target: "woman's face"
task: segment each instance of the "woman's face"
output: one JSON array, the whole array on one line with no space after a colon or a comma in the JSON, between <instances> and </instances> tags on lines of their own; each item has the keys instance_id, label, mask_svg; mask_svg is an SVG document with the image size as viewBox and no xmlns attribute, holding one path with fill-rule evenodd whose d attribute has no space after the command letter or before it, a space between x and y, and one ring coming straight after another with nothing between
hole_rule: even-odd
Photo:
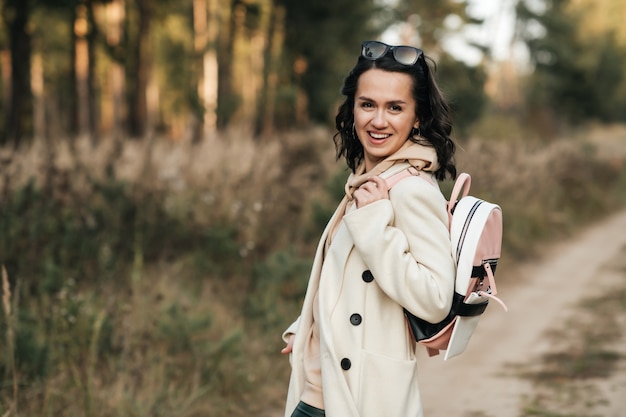
<instances>
[{"instance_id":1,"label":"woman's face","mask_svg":"<svg viewBox=\"0 0 626 417\"><path fill-rule=\"evenodd\" d=\"M416 103L412 95L413 87L413 82L410 75L398 72L389 72L374 68L366 71L359 78L355 95L354 114L355 129L364 150L365 167L367 171L371 170L376 164L398 150L408 138L413 127L419 127L419 122L416 117Z\"/></svg>"}]
</instances>

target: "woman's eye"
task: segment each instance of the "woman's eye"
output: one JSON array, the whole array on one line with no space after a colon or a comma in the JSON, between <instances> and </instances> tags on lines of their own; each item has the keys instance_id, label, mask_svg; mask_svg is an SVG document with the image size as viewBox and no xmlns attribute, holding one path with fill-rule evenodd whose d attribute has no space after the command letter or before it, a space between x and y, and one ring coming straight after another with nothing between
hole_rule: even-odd
<instances>
[{"instance_id":1,"label":"woman's eye","mask_svg":"<svg viewBox=\"0 0 626 417\"><path fill-rule=\"evenodd\" d=\"M361 106L364 108L369 108L373 107L372 103L368 102L362 102Z\"/></svg>"},{"instance_id":2,"label":"woman's eye","mask_svg":"<svg viewBox=\"0 0 626 417\"><path fill-rule=\"evenodd\" d=\"M391 108L391 110L397 112L402 111L402 110L401 106L397 105L393 105L389 108Z\"/></svg>"}]
</instances>

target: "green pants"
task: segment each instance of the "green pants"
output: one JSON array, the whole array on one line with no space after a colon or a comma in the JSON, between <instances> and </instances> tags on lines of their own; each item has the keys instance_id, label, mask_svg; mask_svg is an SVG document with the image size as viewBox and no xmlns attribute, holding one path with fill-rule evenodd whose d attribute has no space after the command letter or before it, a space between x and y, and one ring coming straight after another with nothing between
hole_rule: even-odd
<instances>
[{"instance_id":1,"label":"green pants","mask_svg":"<svg viewBox=\"0 0 626 417\"><path fill-rule=\"evenodd\" d=\"M297 405L293 413L292 413L291 417L325 417L325 413L324 410L319 409L315 407L309 405L301 401Z\"/></svg>"}]
</instances>

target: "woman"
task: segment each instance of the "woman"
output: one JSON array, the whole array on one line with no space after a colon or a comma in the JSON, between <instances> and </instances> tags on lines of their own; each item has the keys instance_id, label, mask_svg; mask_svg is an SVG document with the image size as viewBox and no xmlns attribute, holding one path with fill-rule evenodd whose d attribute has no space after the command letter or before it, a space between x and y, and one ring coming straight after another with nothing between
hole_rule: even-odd
<instances>
[{"instance_id":1,"label":"woman","mask_svg":"<svg viewBox=\"0 0 626 417\"><path fill-rule=\"evenodd\" d=\"M323 233L315 258L301 314L282 336L287 344L282 353L291 353L292 374L290 380L285 416L370 417L391 417L422 416L422 410L417 383L416 344L405 322L403 308L432 323L440 322L447 314L451 306L454 282L454 268L447 225L446 202L437 185L437 181L457 174L453 159L455 146L450 137L451 127L449 111L421 50L407 46L390 46L380 42L363 42L361 56L345 81L342 92L345 97L336 117L337 133L334 137L338 159L343 156L352 172L346 184L346 196ZM389 191L384 177L409 165L418 169L418 175L401 180Z\"/></svg>"}]
</instances>

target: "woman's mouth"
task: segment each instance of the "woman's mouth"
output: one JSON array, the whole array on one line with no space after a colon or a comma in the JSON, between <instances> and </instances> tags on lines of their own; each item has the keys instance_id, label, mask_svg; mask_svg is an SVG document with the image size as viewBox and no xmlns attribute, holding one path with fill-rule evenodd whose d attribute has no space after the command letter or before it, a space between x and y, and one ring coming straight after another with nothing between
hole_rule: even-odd
<instances>
[{"instance_id":1,"label":"woman's mouth","mask_svg":"<svg viewBox=\"0 0 626 417\"><path fill-rule=\"evenodd\" d=\"M381 141L386 139L392 135L388 134L384 134L380 133L368 132L370 137L375 140L377 141Z\"/></svg>"}]
</instances>

